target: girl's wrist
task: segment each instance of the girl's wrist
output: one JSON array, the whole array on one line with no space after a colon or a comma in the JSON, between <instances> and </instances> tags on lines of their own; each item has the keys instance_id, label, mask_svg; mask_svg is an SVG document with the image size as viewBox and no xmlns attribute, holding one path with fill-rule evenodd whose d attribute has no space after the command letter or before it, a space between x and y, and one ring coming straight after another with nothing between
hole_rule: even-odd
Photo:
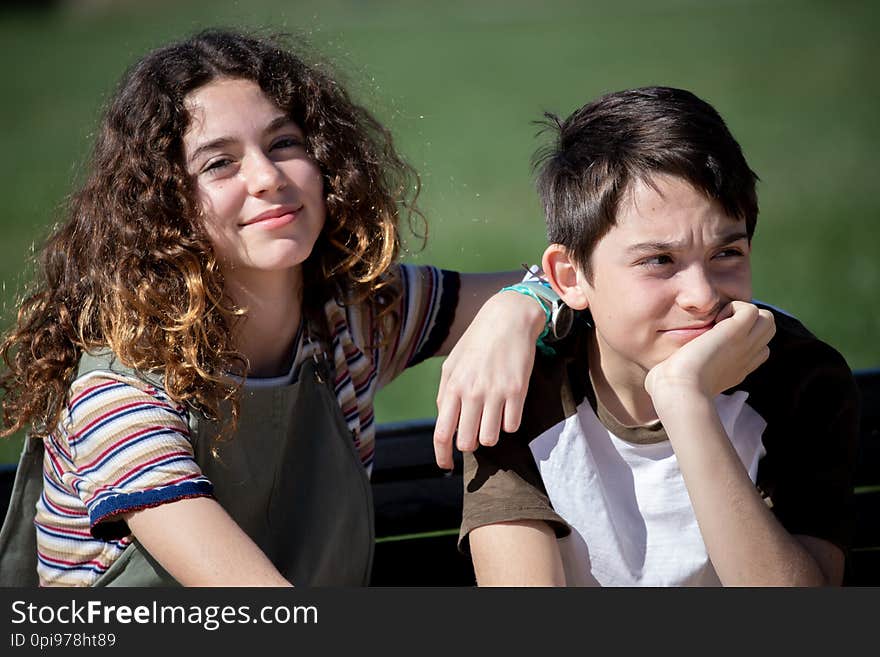
<instances>
[{"instance_id":1,"label":"girl's wrist","mask_svg":"<svg viewBox=\"0 0 880 657\"><path fill-rule=\"evenodd\" d=\"M547 325L547 313L537 301L513 290L504 289L495 294L504 306L517 309L512 316L515 328L523 328L534 342L543 333Z\"/></svg>"},{"instance_id":2,"label":"girl's wrist","mask_svg":"<svg viewBox=\"0 0 880 657\"><path fill-rule=\"evenodd\" d=\"M543 322L542 327L536 338L536 346L545 354L554 355L555 351L550 344L566 336L571 328L573 317L571 309L567 307L549 285L542 282L530 280L503 288L501 292L514 292L524 297L528 297L534 301L534 306L542 311Z\"/></svg>"}]
</instances>

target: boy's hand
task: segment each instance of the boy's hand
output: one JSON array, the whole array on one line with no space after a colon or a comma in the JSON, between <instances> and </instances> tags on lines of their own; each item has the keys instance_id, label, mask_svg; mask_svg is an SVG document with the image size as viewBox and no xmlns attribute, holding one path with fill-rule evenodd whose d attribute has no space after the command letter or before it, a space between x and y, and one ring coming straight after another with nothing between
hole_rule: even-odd
<instances>
[{"instance_id":1,"label":"boy's hand","mask_svg":"<svg viewBox=\"0 0 880 657\"><path fill-rule=\"evenodd\" d=\"M711 329L684 345L669 357L650 370L645 381L645 388L651 396L658 416L666 403L674 404L682 392L699 394L711 398L738 384L750 373L766 361L769 356L768 343L775 333L775 323L772 313L744 301L733 301L722 309L716 324Z\"/></svg>"},{"instance_id":2,"label":"boy's hand","mask_svg":"<svg viewBox=\"0 0 880 657\"><path fill-rule=\"evenodd\" d=\"M495 445L502 427L507 432L518 430L535 354L535 343L544 326L545 314L536 300L516 292L506 291L497 293L482 306L443 364L437 399L438 414L434 434L435 459L439 467L450 470L453 466L452 439L457 430L456 446L462 451L474 451L478 445Z\"/></svg>"}]
</instances>

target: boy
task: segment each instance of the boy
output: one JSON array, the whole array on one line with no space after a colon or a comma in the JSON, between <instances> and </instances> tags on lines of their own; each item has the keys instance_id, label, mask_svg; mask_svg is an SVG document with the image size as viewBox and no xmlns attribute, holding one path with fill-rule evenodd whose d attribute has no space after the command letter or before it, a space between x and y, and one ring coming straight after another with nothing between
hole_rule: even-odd
<instances>
[{"instance_id":1,"label":"boy","mask_svg":"<svg viewBox=\"0 0 880 657\"><path fill-rule=\"evenodd\" d=\"M753 304L749 257L758 211L754 175L718 112L690 92L668 88L645 88L609 94L581 108L564 121L549 116L557 140L537 158L538 180L550 241L541 263L553 291L582 317L577 330L555 346L556 355L537 356L520 428L465 456L465 490L461 548L471 551L479 585L840 585L847 541L850 475L857 430L857 390L845 360L791 317L771 308Z\"/></svg>"}]
</instances>

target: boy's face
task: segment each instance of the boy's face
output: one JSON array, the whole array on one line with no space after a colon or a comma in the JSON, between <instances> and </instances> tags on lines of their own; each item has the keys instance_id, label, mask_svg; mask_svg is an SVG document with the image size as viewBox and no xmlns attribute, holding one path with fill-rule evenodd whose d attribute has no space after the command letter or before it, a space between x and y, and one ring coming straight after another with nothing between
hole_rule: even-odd
<instances>
[{"instance_id":1,"label":"boy's face","mask_svg":"<svg viewBox=\"0 0 880 657\"><path fill-rule=\"evenodd\" d=\"M616 224L597 244L591 258L593 279L589 283L581 271L577 274L578 285L592 313L603 372L609 377L640 377L683 345L711 328L720 310L732 300L751 300L750 246L744 220L733 219L724 212L722 206L680 178L667 175L655 175L652 180L655 188L641 181L635 183L621 201Z\"/></svg>"}]
</instances>

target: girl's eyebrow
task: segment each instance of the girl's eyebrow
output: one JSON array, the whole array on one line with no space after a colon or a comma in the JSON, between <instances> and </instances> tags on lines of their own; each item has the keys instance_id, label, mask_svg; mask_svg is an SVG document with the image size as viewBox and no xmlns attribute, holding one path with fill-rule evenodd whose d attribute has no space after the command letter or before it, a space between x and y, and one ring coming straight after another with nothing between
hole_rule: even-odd
<instances>
[{"instance_id":1,"label":"girl's eyebrow","mask_svg":"<svg viewBox=\"0 0 880 657\"><path fill-rule=\"evenodd\" d=\"M681 250L685 245L682 241L676 241L662 242L654 241L634 244L627 248L627 252L635 254L648 253L652 253ZM710 244L711 248L727 245L743 239L748 239L748 234L744 231L733 231L733 232L721 235Z\"/></svg>"},{"instance_id":2,"label":"girl's eyebrow","mask_svg":"<svg viewBox=\"0 0 880 657\"><path fill-rule=\"evenodd\" d=\"M233 137L224 136L205 143L195 149L189 158L189 162L193 163L206 152L214 150L220 150L236 142ZM282 114L269 122L263 131L264 135L274 132L283 127L289 123L295 124L291 118Z\"/></svg>"},{"instance_id":3,"label":"girl's eyebrow","mask_svg":"<svg viewBox=\"0 0 880 657\"><path fill-rule=\"evenodd\" d=\"M277 130L289 123L296 123L289 116L282 114L277 117L270 122L264 130L264 134L268 134Z\"/></svg>"},{"instance_id":4,"label":"girl's eyebrow","mask_svg":"<svg viewBox=\"0 0 880 657\"><path fill-rule=\"evenodd\" d=\"M194 162L206 152L214 150L220 150L232 144L235 140L230 137L220 137L222 138L215 139L201 145L193 151L189 158L190 163Z\"/></svg>"}]
</instances>

